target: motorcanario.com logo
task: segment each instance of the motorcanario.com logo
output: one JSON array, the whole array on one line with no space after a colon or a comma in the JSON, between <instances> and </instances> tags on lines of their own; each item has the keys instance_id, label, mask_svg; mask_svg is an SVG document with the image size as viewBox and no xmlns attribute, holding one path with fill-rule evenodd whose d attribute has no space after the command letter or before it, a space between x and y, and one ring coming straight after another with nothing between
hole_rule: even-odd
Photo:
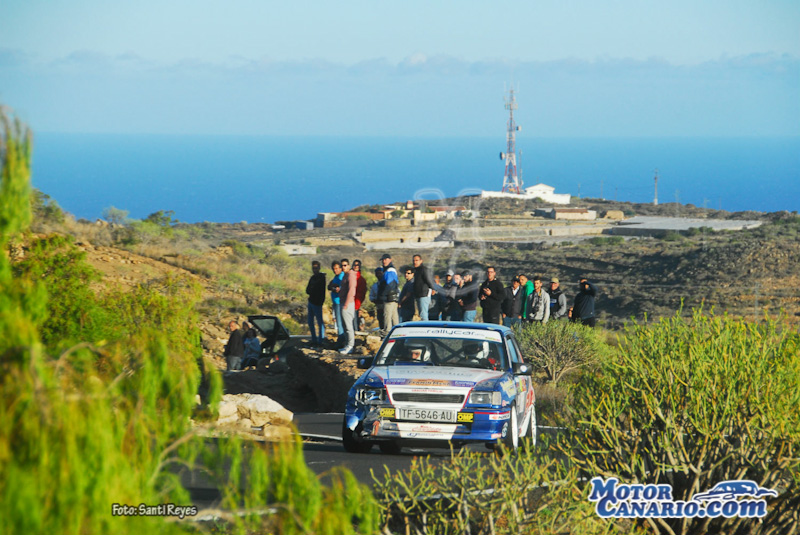
<instances>
[{"instance_id":1,"label":"motorcanario.com logo","mask_svg":"<svg viewBox=\"0 0 800 535\"><path fill-rule=\"evenodd\" d=\"M673 500L671 484L620 484L617 478L604 479L596 477L591 480L589 500L596 503L595 510L599 517L606 518L677 518L754 517L765 517L767 505L765 498L778 496L776 491L763 488L750 480L732 480L719 483L710 490L696 494L688 501L677 501Z\"/></svg>"}]
</instances>

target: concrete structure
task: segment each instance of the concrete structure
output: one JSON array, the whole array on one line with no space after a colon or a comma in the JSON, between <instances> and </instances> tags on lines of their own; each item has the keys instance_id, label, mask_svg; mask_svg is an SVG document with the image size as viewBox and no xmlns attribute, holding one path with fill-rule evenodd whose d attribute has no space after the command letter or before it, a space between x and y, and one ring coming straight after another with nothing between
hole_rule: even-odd
<instances>
[{"instance_id":1,"label":"concrete structure","mask_svg":"<svg viewBox=\"0 0 800 535\"><path fill-rule=\"evenodd\" d=\"M755 220L721 220L690 218L678 218L647 216L637 216L621 222L612 229L611 233L615 235L628 236L646 236L659 237L671 232L685 232L692 228L699 228L704 227L709 228L713 231L726 230L742 230L761 226L762 222Z\"/></svg>"},{"instance_id":2,"label":"concrete structure","mask_svg":"<svg viewBox=\"0 0 800 535\"><path fill-rule=\"evenodd\" d=\"M611 223L605 224L572 224L553 226L527 227L523 226L504 226L482 227L451 229L456 242L467 243L483 242L488 243L498 243L502 242L515 243L526 243L546 241L550 238L586 236L595 236L607 233L612 227Z\"/></svg>"},{"instance_id":3,"label":"concrete structure","mask_svg":"<svg viewBox=\"0 0 800 535\"><path fill-rule=\"evenodd\" d=\"M591 221L597 219L597 212L593 210L574 208L552 208L548 217L558 220L583 221Z\"/></svg>"},{"instance_id":4,"label":"concrete structure","mask_svg":"<svg viewBox=\"0 0 800 535\"><path fill-rule=\"evenodd\" d=\"M317 250L316 246L305 245L297 244L282 244L278 246L289 255L312 255L317 254Z\"/></svg>"},{"instance_id":5,"label":"concrete structure","mask_svg":"<svg viewBox=\"0 0 800 535\"><path fill-rule=\"evenodd\" d=\"M541 198L543 201L555 204L563 204L567 205L570 203L571 195L569 194L554 194L555 188L542 183L524 189L524 196L530 198Z\"/></svg>"},{"instance_id":6,"label":"concrete structure","mask_svg":"<svg viewBox=\"0 0 800 535\"><path fill-rule=\"evenodd\" d=\"M423 250L427 250L445 248L450 248L454 247L454 241L440 241L434 242L430 241L424 242L416 242L388 241L386 242L373 242L365 245L366 251L382 251L398 249Z\"/></svg>"},{"instance_id":7,"label":"concrete structure","mask_svg":"<svg viewBox=\"0 0 800 535\"><path fill-rule=\"evenodd\" d=\"M608 210L601 214L603 219L621 220L625 219L624 213L620 210Z\"/></svg>"},{"instance_id":8,"label":"concrete structure","mask_svg":"<svg viewBox=\"0 0 800 535\"><path fill-rule=\"evenodd\" d=\"M460 205L458 206L432 206L428 208L437 214L437 219L452 219L458 216L467 211L467 207Z\"/></svg>"},{"instance_id":9,"label":"concrete structure","mask_svg":"<svg viewBox=\"0 0 800 535\"><path fill-rule=\"evenodd\" d=\"M361 242L367 244L381 242L396 242L401 244L406 243L426 243L433 242L436 238L442 234L442 229L421 230L410 228L400 230L386 229L366 229L361 232Z\"/></svg>"},{"instance_id":10,"label":"concrete structure","mask_svg":"<svg viewBox=\"0 0 800 535\"><path fill-rule=\"evenodd\" d=\"M541 183L524 189L522 194L517 194L492 191L481 191L481 198L503 198L526 199L534 199L539 198L546 202L554 204L562 204L566 205L570 204L571 194L554 194L555 188Z\"/></svg>"}]
</instances>

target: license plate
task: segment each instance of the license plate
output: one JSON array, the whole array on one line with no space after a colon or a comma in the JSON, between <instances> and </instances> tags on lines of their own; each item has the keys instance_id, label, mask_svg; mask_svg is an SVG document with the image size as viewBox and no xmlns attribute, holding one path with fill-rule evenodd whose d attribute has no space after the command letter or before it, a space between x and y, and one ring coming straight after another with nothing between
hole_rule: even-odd
<instances>
[{"instance_id":1,"label":"license plate","mask_svg":"<svg viewBox=\"0 0 800 535\"><path fill-rule=\"evenodd\" d=\"M425 409L417 408L397 408L397 418L401 420L426 421L435 422L456 422L457 415L457 411L453 410Z\"/></svg>"}]
</instances>

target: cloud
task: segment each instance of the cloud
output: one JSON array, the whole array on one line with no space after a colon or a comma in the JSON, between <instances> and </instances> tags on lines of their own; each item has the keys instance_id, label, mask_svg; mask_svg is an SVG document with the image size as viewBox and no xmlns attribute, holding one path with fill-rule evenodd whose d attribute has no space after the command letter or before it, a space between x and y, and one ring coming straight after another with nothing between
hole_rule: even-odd
<instances>
[{"instance_id":1,"label":"cloud","mask_svg":"<svg viewBox=\"0 0 800 535\"><path fill-rule=\"evenodd\" d=\"M177 62L159 62L130 53L112 56L84 50L46 64L17 50L0 49L0 97L9 105L26 109L32 121L50 131L107 131L170 132L359 135L493 135L504 128L503 91L512 82L520 89L519 123L525 126L527 135L586 136L695 135L800 135L800 59L789 55L763 54L721 58L693 65L676 65L656 56L645 60L603 57L590 60L568 58L551 61L517 61L502 57L470 61L447 55L414 54L395 62L377 56L354 63L339 63L315 58L288 62L267 56L252 58L239 55L216 61L190 57Z\"/></svg>"}]
</instances>

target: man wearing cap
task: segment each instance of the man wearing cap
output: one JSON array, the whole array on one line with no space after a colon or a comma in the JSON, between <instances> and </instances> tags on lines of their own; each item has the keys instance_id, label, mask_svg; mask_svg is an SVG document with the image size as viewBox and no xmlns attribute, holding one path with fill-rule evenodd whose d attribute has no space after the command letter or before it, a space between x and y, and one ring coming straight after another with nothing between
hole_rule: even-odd
<instances>
[{"instance_id":1,"label":"man wearing cap","mask_svg":"<svg viewBox=\"0 0 800 535\"><path fill-rule=\"evenodd\" d=\"M381 258L381 262L383 266L383 276L379 280L378 298L383 304L384 324L384 332L388 333L393 327L399 323L398 306L399 288L398 274L392 262L392 257L388 254L384 254Z\"/></svg>"},{"instance_id":2,"label":"man wearing cap","mask_svg":"<svg viewBox=\"0 0 800 535\"><path fill-rule=\"evenodd\" d=\"M555 277L551 279L549 295L550 297L550 315L551 319L558 319L567 318L568 308L567 298L563 291L560 288L559 279Z\"/></svg>"}]
</instances>

